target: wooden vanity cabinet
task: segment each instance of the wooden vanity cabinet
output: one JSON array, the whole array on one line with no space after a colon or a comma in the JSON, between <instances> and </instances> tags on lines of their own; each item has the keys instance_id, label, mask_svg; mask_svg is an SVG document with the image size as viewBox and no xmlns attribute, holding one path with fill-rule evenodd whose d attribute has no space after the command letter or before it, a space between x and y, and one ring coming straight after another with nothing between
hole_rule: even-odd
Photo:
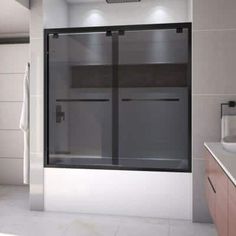
<instances>
[{"instance_id":1,"label":"wooden vanity cabinet","mask_svg":"<svg viewBox=\"0 0 236 236\"><path fill-rule=\"evenodd\" d=\"M213 174L211 164L212 166L211 156L210 158L209 153L207 153L206 158L206 167L205 184L206 194L208 205L209 210L212 217L213 221L215 221L215 217L216 211L215 212L216 203L215 205L216 199L216 192L214 187L212 181Z\"/></svg>"},{"instance_id":2,"label":"wooden vanity cabinet","mask_svg":"<svg viewBox=\"0 0 236 236\"><path fill-rule=\"evenodd\" d=\"M214 181L216 193L215 204L215 222L216 226L219 236L227 236L228 234L228 194L227 190L228 186L228 179L219 165L215 162L216 167L215 178L215 183Z\"/></svg>"},{"instance_id":3,"label":"wooden vanity cabinet","mask_svg":"<svg viewBox=\"0 0 236 236\"><path fill-rule=\"evenodd\" d=\"M217 230L219 236L236 236L236 188L231 182L228 177L220 166L216 161L212 155L207 151L206 154L206 173L205 177L206 181L206 193L208 204L209 210L213 220L216 226Z\"/></svg>"},{"instance_id":4,"label":"wooden vanity cabinet","mask_svg":"<svg viewBox=\"0 0 236 236\"><path fill-rule=\"evenodd\" d=\"M228 186L228 236L235 236L236 234L236 188L231 181L229 181Z\"/></svg>"}]
</instances>

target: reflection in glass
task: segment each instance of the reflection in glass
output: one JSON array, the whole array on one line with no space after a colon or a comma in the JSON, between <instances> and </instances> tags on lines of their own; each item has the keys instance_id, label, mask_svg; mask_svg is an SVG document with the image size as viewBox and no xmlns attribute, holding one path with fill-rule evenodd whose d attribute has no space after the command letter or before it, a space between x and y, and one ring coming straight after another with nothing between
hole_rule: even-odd
<instances>
[{"instance_id":1,"label":"reflection in glass","mask_svg":"<svg viewBox=\"0 0 236 236\"><path fill-rule=\"evenodd\" d=\"M161 30L129 31L119 38L119 97L120 101L119 106L119 164L123 166L145 168L180 169L188 169L189 143L189 131L188 116L189 118L188 101L189 91L187 78L188 60L188 30L184 30L178 34L175 29Z\"/></svg>"},{"instance_id":2,"label":"reflection in glass","mask_svg":"<svg viewBox=\"0 0 236 236\"><path fill-rule=\"evenodd\" d=\"M48 161L47 165L85 167L90 168L152 169L159 170L186 171L190 170L190 142L189 138L190 130L190 75L189 28L183 28L179 30L174 29L140 30L130 30L109 32L67 33L49 34L48 39L49 56L48 61Z\"/></svg>"},{"instance_id":3,"label":"reflection in glass","mask_svg":"<svg viewBox=\"0 0 236 236\"><path fill-rule=\"evenodd\" d=\"M83 34L71 34L53 35L49 35L49 102L50 106L49 119L49 162L53 164L74 164L78 165L89 164L111 164L111 90L112 68L111 38L106 37L106 33L85 33Z\"/></svg>"}]
</instances>

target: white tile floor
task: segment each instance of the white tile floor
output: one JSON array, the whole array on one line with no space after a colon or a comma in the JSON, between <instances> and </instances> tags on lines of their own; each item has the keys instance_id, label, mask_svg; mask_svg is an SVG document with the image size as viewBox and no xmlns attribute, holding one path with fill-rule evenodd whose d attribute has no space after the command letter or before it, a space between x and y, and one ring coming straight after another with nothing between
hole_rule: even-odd
<instances>
[{"instance_id":1,"label":"white tile floor","mask_svg":"<svg viewBox=\"0 0 236 236\"><path fill-rule=\"evenodd\" d=\"M24 187L20 187L0 186L0 236L72 236L217 236L214 226L210 224L194 224L189 221L170 220L147 218L125 217L74 214L43 212L33 212L28 210L28 189Z\"/></svg>"}]
</instances>

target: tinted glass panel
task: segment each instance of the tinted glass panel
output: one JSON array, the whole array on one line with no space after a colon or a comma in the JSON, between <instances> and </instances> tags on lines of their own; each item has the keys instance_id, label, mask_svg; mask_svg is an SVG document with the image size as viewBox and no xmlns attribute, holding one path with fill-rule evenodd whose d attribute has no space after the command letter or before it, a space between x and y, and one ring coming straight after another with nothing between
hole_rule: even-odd
<instances>
[{"instance_id":1,"label":"tinted glass panel","mask_svg":"<svg viewBox=\"0 0 236 236\"><path fill-rule=\"evenodd\" d=\"M45 104L45 111L47 116L45 130L47 138L46 151L46 166L121 169L189 171L190 167L191 150L190 119L191 108L190 103L191 86L190 59L190 28L180 28L175 26L171 29L154 29L132 30L132 26L121 30L117 29L98 32L85 32L81 29L75 29L70 33L64 33L62 29L57 33L48 33L47 44L48 49L47 70L47 104Z\"/></svg>"},{"instance_id":2,"label":"tinted glass panel","mask_svg":"<svg viewBox=\"0 0 236 236\"><path fill-rule=\"evenodd\" d=\"M112 55L111 38L107 37L105 33L84 33L80 34L65 34L49 35L49 163L54 164L70 164L80 165L89 164L94 165L107 164L111 164L111 136L112 132L111 127L111 104L112 66Z\"/></svg>"},{"instance_id":3,"label":"tinted glass panel","mask_svg":"<svg viewBox=\"0 0 236 236\"><path fill-rule=\"evenodd\" d=\"M119 164L123 166L150 168L171 169L188 169L189 143L189 115L188 60L188 29L183 29L179 33L174 29L167 29L165 30L125 31L124 35L119 37L119 127Z\"/></svg>"}]
</instances>

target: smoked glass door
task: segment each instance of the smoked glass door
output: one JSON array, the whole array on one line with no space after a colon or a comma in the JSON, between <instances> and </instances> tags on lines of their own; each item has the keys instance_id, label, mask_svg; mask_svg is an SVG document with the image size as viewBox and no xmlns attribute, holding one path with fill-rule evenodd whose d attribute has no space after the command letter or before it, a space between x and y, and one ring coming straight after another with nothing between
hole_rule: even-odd
<instances>
[{"instance_id":1,"label":"smoked glass door","mask_svg":"<svg viewBox=\"0 0 236 236\"><path fill-rule=\"evenodd\" d=\"M179 29L170 29L129 31L125 31L119 37L119 48L118 52L119 60L118 72L119 90L119 165L128 167L145 168L153 168L167 170L186 170L189 166L189 112L189 93L190 89L189 72L189 34L188 29L181 28Z\"/></svg>"},{"instance_id":2,"label":"smoked glass door","mask_svg":"<svg viewBox=\"0 0 236 236\"><path fill-rule=\"evenodd\" d=\"M46 121L45 125L46 143L46 166L111 169L183 171L191 171L191 48L191 28L189 24L169 25L104 27L66 30L47 30L46 59L46 103L45 107Z\"/></svg>"},{"instance_id":3,"label":"smoked glass door","mask_svg":"<svg viewBox=\"0 0 236 236\"><path fill-rule=\"evenodd\" d=\"M49 102L49 145L49 163L61 165L110 165L112 162L112 38L108 37L106 32L92 32L90 33L59 33L49 34L48 40L49 54L48 60L49 82L48 86L49 94L48 98Z\"/></svg>"}]
</instances>

